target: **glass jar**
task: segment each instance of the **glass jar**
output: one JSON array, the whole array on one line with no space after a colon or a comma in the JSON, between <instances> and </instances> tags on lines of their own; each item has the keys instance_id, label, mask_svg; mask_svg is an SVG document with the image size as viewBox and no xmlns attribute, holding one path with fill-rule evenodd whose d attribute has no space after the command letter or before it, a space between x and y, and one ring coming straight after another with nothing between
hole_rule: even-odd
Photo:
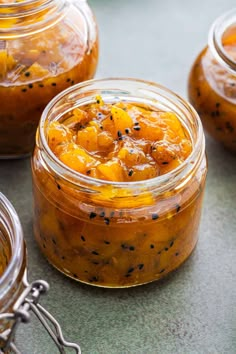
<instances>
[{"instance_id":1,"label":"glass jar","mask_svg":"<svg viewBox=\"0 0 236 354\"><path fill-rule=\"evenodd\" d=\"M23 157L31 152L34 146L36 129L43 110L49 101L61 91L76 83L92 78L95 74L98 58L98 37L96 24L92 13L85 0L32 0L10 1L0 3L0 98L1 102L0 113L0 158L10 158Z\"/></svg>"},{"instance_id":2,"label":"glass jar","mask_svg":"<svg viewBox=\"0 0 236 354\"><path fill-rule=\"evenodd\" d=\"M188 92L189 100L198 112L202 120L204 127L209 134L224 145L228 149L236 154L236 9L223 15L214 22L210 30L208 40L208 45L199 55L196 59L190 72L188 86Z\"/></svg>"},{"instance_id":3,"label":"glass jar","mask_svg":"<svg viewBox=\"0 0 236 354\"><path fill-rule=\"evenodd\" d=\"M186 102L170 91L156 84L133 79L106 79L88 81L66 90L55 98L46 108L40 121L32 163L34 202L34 233L40 248L51 264L69 277L88 284L105 287L127 287L147 283L161 278L178 267L189 257L197 242L197 234L200 218L206 173L205 142L201 123L195 110ZM48 146L47 139L48 124L53 121L62 121L74 108L95 102L97 95L101 95L105 103L113 103L119 101L142 104L165 111L171 111L175 113L189 133L193 146L193 151L186 161L169 173L148 180L135 182L113 182L95 179L73 171L56 158Z\"/></svg>"},{"instance_id":4,"label":"glass jar","mask_svg":"<svg viewBox=\"0 0 236 354\"><path fill-rule=\"evenodd\" d=\"M54 318L38 303L40 296L48 291L49 285L44 281L36 281L28 285L26 271L26 251L21 224L15 210L8 200L0 192L0 353L19 353L14 342L14 336L17 328L20 322L28 322L30 317L30 311L34 312L50 335L59 349L64 353L64 348L68 347L74 349L79 354L80 350L79 346L73 343L69 343L65 341L61 332L61 328Z\"/></svg>"}]
</instances>

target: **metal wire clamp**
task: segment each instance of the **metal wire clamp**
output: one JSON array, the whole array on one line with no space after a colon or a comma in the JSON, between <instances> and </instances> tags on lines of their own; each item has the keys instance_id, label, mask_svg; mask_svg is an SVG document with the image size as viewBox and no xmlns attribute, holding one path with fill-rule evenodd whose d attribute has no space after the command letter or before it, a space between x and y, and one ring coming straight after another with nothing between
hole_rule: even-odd
<instances>
[{"instance_id":1,"label":"metal wire clamp","mask_svg":"<svg viewBox=\"0 0 236 354\"><path fill-rule=\"evenodd\" d=\"M64 338L61 327L54 317L43 307L39 304L40 296L47 293L49 289L49 284L45 281L39 280L29 284L26 280L26 287L14 305L12 313L6 313L0 314L0 322L4 320L11 324L7 330L0 334L0 354L5 353L9 351L16 354L22 354L22 352L18 350L13 340L17 329L20 323L28 323L30 320L30 310L34 313L48 333L54 342L61 354L66 354L66 348L74 349L76 354L81 354L81 350L78 344L67 342Z\"/></svg>"}]
</instances>

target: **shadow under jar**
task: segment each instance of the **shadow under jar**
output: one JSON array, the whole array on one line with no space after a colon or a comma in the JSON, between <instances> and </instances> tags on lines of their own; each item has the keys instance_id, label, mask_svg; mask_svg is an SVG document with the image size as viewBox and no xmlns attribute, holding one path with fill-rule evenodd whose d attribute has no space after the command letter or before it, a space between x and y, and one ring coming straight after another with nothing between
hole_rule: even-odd
<instances>
[{"instance_id":1,"label":"shadow under jar","mask_svg":"<svg viewBox=\"0 0 236 354\"><path fill-rule=\"evenodd\" d=\"M85 0L70 1L66 0L36 0L15 2L10 0L0 4L0 98L1 102L0 111L0 158L18 158L30 154L34 146L36 129L43 110L51 99L63 90L76 83L92 78L96 70L98 58L98 37L96 24L92 13Z\"/></svg>"},{"instance_id":2,"label":"shadow under jar","mask_svg":"<svg viewBox=\"0 0 236 354\"><path fill-rule=\"evenodd\" d=\"M32 164L34 203L34 231L36 239L42 251L52 265L68 276L85 283L103 287L127 287L147 283L161 278L178 267L189 257L197 242L197 235L201 212L206 173L205 142L201 123L197 114L188 103L165 88L152 83L129 79L105 79L86 82L69 89L57 96L46 108L40 122ZM174 112L190 136L193 147L192 152L184 162L169 173L147 180L132 182L115 182L96 179L76 172L65 165L54 155L48 144L48 127L53 121L65 122L74 109L93 103L99 95L107 103L120 102L135 103L163 111Z\"/></svg>"},{"instance_id":3,"label":"shadow under jar","mask_svg":"<svg viewBox=\"0 0 236 354\"><path fill-rule=\"evenodd\" d=\"M201 117L203 125L207 132L215 139L222 143L228 149L236 154L236 9L223 15L214 22L210 30L208 40L208 45L199 55L196 59L190 72L188 84L188 95L190 101Z\"/></svg>"}]
</instances>

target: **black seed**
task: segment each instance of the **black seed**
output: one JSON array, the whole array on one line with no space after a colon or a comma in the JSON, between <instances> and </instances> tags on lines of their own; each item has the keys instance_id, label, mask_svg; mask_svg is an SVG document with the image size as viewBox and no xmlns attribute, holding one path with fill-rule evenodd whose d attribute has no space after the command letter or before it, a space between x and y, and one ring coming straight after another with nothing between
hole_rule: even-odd
<instances>
[{"instance_id":1,"label":"black seed","mask_svg":"<svg viewBox=\"0 0 236 354\"><path fill-rule=\"evenodd\" d=\"M96 213L92 212L91 211L89 218L92 219L96 217L98 215Z\"/></svg>"},{"instance_id":2,"label":"black seed","mask_svg":"<svg viewBox=\"0 0 236 354\"><path fill-rule=\"evenodd\" d=\"M92 254L95 255L99 255L99 253L95 251L92 251Z\"/></svg>"},{"instance_id":3,"label":"black seed","mask_svg":"<svg viewBox=\"0 0 236 354\"><path fill-rule=\"evenodd\" d=\"M166 270L164 269L162 269L159 273L161 274L162 273Z\"/></svg>"},{"instance_id":4,"label":"black seed","mask_svg":"<svg viewBox=\"0 0 236 354\"><path fill-rule=\"evenodd\" d=\"M100 217L104 217L105 216L105 212L103 210L99 215Z\"/></svg>"},{"instance_id":5,"label":"black seed","mask_svg":"<svg viewBox=\"0 0 236 354\"><path fill-rule=\"evenodd\" d=\"M109 245L111 243L108 241L104 241L105 244Z\"/></svg>"},{"instance_id":6,"label":"black seed","mask_svg":"<svg viewBox=\"0 0 236 354\"><path fill-rule=\"evenodd\" d=\"M46 247L46 245L44 243L43 246L44 250Z\"/></svg>"},{"instance_id":7,"label":"black seed","mask_svg":"<svg viewBox=\"0 0 236 354\"><path fill-rule=\"evenodd\" d=\"M122 133L119 129L117 132L117 136L120 137L122 136Z\"/></svg>"},{"instance_id":8,"label":"black seed","mask_svg":"<svg viewBox=\"0 0 236 354\"><path fill-rule=\"evenodd\" d=\"M44 84L40 83L38 86L42 88L43 86L44 88Z\"/></svg>"},{"instance_id":9,"label":"black seed","mask_svg":"<svg viewBox=\"0 0 236 354\"><path fill-rule=\"evenodd\" d=\"M126 134L129 134L130 131L129 128L126 128L125 131Z\"/></svg>"},{"instance_id":10,"label":"black seed","mask_svg":"<svg viewBox=\"0 0 236 354\"><path fill-rule=\"evenodd\" d=\"M122 243L121 248L125 249L129 248L124 244L123 245Z\"/></svg>"},{"instance_id":11,"label":"black seed","mask_svg":"<svg viewBox=\"0 0 236 354\"><path fill-rule=\"evenodd\" d=\"M150 246L151 250L152 249L155 247L152 243Z\"/></svg>"},{"instance_id":12,"label":"black seed","mask_svg":"<svg viewBox=\"0 0 236 354\"><path fill-rule=\"evenodd\" d=\"M125 277L130 277L132 275L130 274L126 274Z\"/></svg>"},{"instance_id":13,"label":"black seed","mask_svg":"<svg viewBox=\"0 0 236 354\"><path fill-rule=\"evenodd\" d=\"M91 173L91 170L87 170L86 173L88 175L92 174Z\"/></svg>"},{"instance_id":14,"label":"black seed","mask_svg":"<svg viewBox=\"0 0 236 354\"><path fill-rule=\"evenodd\" d=\"M169 246L170 248L174 245L174 241L171 241Z\"/></svg>"},{"instance_id":15,"label":"black seed","mask_svg":"<svg viewBox=\"0 0 236 354\"><path fill-rule=\"evenodd\" d=\"M134 251L135 249L135 247L134 246L130 246L129 249L130 251Z\"/></svg>"},{"instance_id":16,"label":"black seed","mask_svg":"<svg viewBox=\"0 0 236 354\"><path fill-rule=\"evenodd\" d=\"M152 220L157 220L159 217L157 213L153 213L155 214L152 214Z\"/></svg>"},{"instance_id":17,"label":"black seed","mask_svg":"<svg viewBox=\"0 0 236 354\"><path fill-rule=\"evenodd\" d=\"M132 266L130 269L129 267L128 273L132 273L134 270L134 268Z\"/></svg>"},{"instance_id":18,"label":"black seed","mask_svg":"<svg viewBox=\"0 0 236 354\"><path fill-rule=\"evenodd\" d=\"M75 278L77 278L79 277L75 274L73 274L74 279Z\"/></svg>"},{"instance_id":19,"label":"black seed","mask_svg":"<svg viewBox=\"0 0 236 354\"><path fill-rule=\"evenodd\" d=\"M99 265L99 262L91 262L95 265Z\"/></svg>"},{"instance_id":20,"label":"black seed","mask_svg":"<svg viewBox=\"0 0 236 354\"><path fill-rule=\"evenodd\" d=\"M160 251L156 254L160 255L162 251Z\"/></svg>"},{"instance_id":21,"label":"black seed","mask_svg":"<svg viewBox=\"0 0 236 354\"><path fill-rule=\"evenodd\" d=\"M93 282L93 281L96 282L98 281L98 277L97 276L93 276L90 281Z\"/></svg>"},{"instance_id":22,"label":"black seed","mask_svg":"<svg viewBox=\"0 0 236 354\"><path fill-rule=\"evenodd\" d=\"M230 83L230 84L232 87L235 86L235 83Z\"/></svg>"},{"instance_id":23,"label":"black seed","mask_svg":"<svg viewBox=\"0 0 236 354\"><path fill-rule=\"evenodd\" d=\"M139 264L138 267L141 271L142 268L143 270L144 264Z\"/></svg>"},{"instance_id":24,"label":"black seed","mask_svg":"<svg viewBox=\"0 0 236 354\"><path fill-rule=\"evenodd\" d=\"M178 256L180 254L177 252L176 251L175 256Z\"/></svg>"},{"instance_id":25,"label":"black seed","mask_svg":"<svg viewBox=\"0 0 236 354\"><path fill-rule=\"evenodd\" d=\"M165 247L164 250L167 251L170 249L167 247Z\"/></svg>"},{"instance_id":26,"label":"black seed","mask_svg":"<svg viewBox=\"0 0 236 354\"><path fill-rule=\"evenodd\" d=\"M110 224L110 219L106 217L104 219L105 224L108 225Z\"/></svg>"},{"instance_id":27,"label":"black seed","mask_svg":"<svg viewBox=\"0 0 236 354\"><path fill-rule=\"evenodd\" d=\"M66 81L69 82L72 80L69 78L68 77Z\"/></svg>"},{"instance_id":28,"label":"black seed","mask_svg":"<svg viewBox=\"0 0 236 354\"><path fill-rule=\"evenodd\" d=\"M111 120L113 120L113 116L111 114L110 119Z\"/></svg>"},{"instance_id":29,"label":"black seed","mask_svg":"<svg viewBox=\"0 0 236 354\"><path fill-rule=\"evenodd\" d=\"M140 131L141 127L139 126L135 126L133 129L137 131Z\"/></svg>"},{"instance_id":30,"label":"black seed","mask_svg":"<svg viewBox=\"0 0 236 354\"><path fill-rule=\"evenodd\" d=\"M103 126L100 126L100 129L103 130Z\"/></svg>"},{"instance_id":31,"label":"black seed","mask_svg":"<svg viewBox=\"0 0 236 354\"><path fill-rule=\"evenodd\" d=\"M86 273L88 273L88 271L86 270L83 271Z\"/></svg>"},{"instance_id":32,"label":"black seed","mask_svg":"<svg viewBox=\"0 0 236 354\"><path fill-rule=\"evenodd\" d=\"M226 122L226 128L231 132L235 131L234 130L234 127L232 126L230 122Z\"/></svg>"},{"instance_id":33,"label":"black seed","mask_svg":"<svg viewBox=\"0 0 236 354\"><path fill-rule=\"evenodd\" d=\"M72 80L71 83L71 85L74 85L74 80Z\"/></svg>"},{"instance_id":34,"label":"black seed","mask_svg":"<svg viewBox=\"0 0 236 354\"><path fill-rule=\"evenodd\" d=\"M62 256L61 259L64 260L65 260L65 256Z\"/></svg>"},{"instance_id":35,"label":"black seed","mask_svg":"<svg viewBox=\"0 0 236 354\"><path fill-rule=\"evenodd\" d=\"M176 204L176 211L179 212L181 208L182 207L178 204Z\"/></svg>"},{"instance_id":36,"label":"black seed","mask_svg":"<svg viewBox=\"0 0 236 354\"><path fill-rule=\"evenodd\" d=\"M200 97L201 95L200 90L201 89L197 88L197 96Z\"/></svg>"},{"instance_id":37,"label":"black seed","mask_svg":"<svg viewBox=\"0 0 236 354\"><path fill-rule=\"evenodd\" d=\"M22 92L26 92L27 90L28 89L24 88L23 87Z\"/></svg>"},{"instance_id":38,"label":"black seed","mask_svg":"<svg viewBox=\"0 0 236 354\"><path fill-rule=\"evenodd\" d=\"M211 111L211 116L214 117L215 117L215 111L213 111L212 113Z\"/></svg>"},{"instance_id":39,"label":"black seed","mask_svg":"<svg viewBox=\"0 0 236 354\"><path fill-rule=\"evenodd\" d=\"M219 110L216 110L215 113L216 116L219 116L220 114Z\"/></svg>"},{"instance_id":40,"label":"black seed","mask_svg":"<svg viewBox=\"0 0 236 354\"><path fill-rule=\"evenodd\" d=\"M134 171L133 170L129 170L128 175L129 176L131 177L132 176Z\"/></svg>"},{"instance_id":41,"label":"black seed","mask_svg":"<svg viewBox=\"0 0 236 354\"><path fill-rule=\"evenodd\" d=\"M96 103L99 104L100 104L100 100L96 100Z\"/></svg>"},{"instance_id":42,"label":"black seed","mask_svg":"<svg viewBox=\"0 0 236 354\"><path fill-rule=\"evenodd\" d=\"M220 105L220 103L217 102L216 105L217 109Z\"/></svg>"},{"instance_id":43,"label":"black seed","mask_svg":"<svg viewBox=\"0 0 236 354\"><path fill-rule=\"evenodd\" d=\"M167 165L169 163L165 161L161 163L163 164L161 165Z\"/></svg>"},{"instance_id":44,"label":"black seed","mask_svg":"<svg viewBox=\"0 0 236 354\"><path fill-rule=\"evenodd\" d=\"M61 187L59 184L58 185L57 183L57 187L60 191Z\"/></svg>"},{"instance_id":45,"label":"black seed","mask_svg":"<svg viewBox=\"0 0 236 354\"><path fill-rule=\"evenodd\" d=\"M113 210L110 214L110 217L113 218L115 214L115 212Z\"/></svg>"},{"instance_id":46,"label":"black seed","mask_svg":"<svg viewBox=\"0 0 236 354\"><path fill-rule=\"evenodd\" d=\"M55 239L53 238L52 237L52 242L56 245L57 244Z\"/></svg>"},{"instance_id":47,"label":"black seed","mask_svg":"<svg viewBox=\"0 0 236 354\"><path fill-rule=\"evenodd\" d=\"M31 90L33 88L33 84L29 84L28 86Z\"/></svg>"},{"instance_id":48,"label":"black seed","mask_svg":"<svg viewBox=\"0 0 236 354\"><path fill-rule=\"evenodd\" d=\"M28 70L27 73L26 71L24 75L27 77L31 76L30 75L30 72Z\"/></svg>"},{"instance_id":49,"label":"black seed","mask_svg":"<svg viewBox=\"0 0 236 354\"><path fill-rule=\"evenodd\" d=\"M85 242L86 241L84 236L82 234L81 236L81 240Z\"/></svg>"},{"instance_id":50,"label":"black seed","mask_svg":"<svg viewBox=\"0 0 236 354\"><path fill-rule=\"evenodd\" d=\"M57 84L53 82L51 85L54 86L58 85Z\"/></svg>"}]
</instances>

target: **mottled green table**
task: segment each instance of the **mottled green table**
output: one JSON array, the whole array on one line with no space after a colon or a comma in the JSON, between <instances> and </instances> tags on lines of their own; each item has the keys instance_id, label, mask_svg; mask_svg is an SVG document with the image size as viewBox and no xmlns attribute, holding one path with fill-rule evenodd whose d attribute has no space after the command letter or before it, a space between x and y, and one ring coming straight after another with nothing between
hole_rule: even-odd
<instances>
[{"instance_id":1,"label":"mottled green table","mask_svg":"<svg viewBox=\"0 0 236 354\"><path fill-rule=\"evenodd\" d=\"M209 170L205 201L198 246L192 257L173 275L164 281L126 290L103 290L75 283L61 275L48 264L38 250L32 234L31 211L31 181L29 160L0 162L0 189L12 202L20 215L28 248L29 270L30 280L41 278L47 279L51 285L49 296L43 300L44 305L51 310L63 326L66 335L69 339L80 342L83 354L211 354L236 353L236 158L230 155L208 138L207 147L209 162ZM138 77L158 82L185 96L188 71L195 56L206 43L208 29L214 18L236 5L233 0L164 0L94 0L89 2L96 13L100 28L101 46L101 57L97 77L114 76ZM33 320L32 326L26 326L19 332L18 341L25 354L53 354L58 352Z\"/></svg>"}]
</instances>

